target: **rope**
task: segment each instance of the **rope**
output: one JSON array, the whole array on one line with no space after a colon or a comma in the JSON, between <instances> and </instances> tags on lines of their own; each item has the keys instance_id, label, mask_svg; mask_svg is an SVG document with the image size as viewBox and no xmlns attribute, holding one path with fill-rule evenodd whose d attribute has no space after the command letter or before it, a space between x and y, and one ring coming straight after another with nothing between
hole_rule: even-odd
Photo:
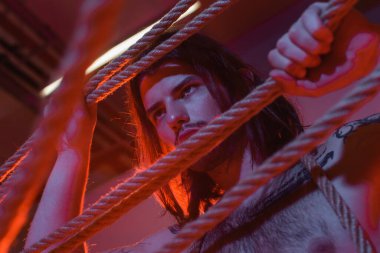
<instances>
[{"instance_id":1,"label":"rope","mask_svg":"<svg viewBox=\"0 0 380 253\"><path fill-rule=\"evenodd\" d=\"M325 25L331 29L332 31L336 30L340 22L340 21L353 7L356 4L357 0L335 0L327 2L329 3L325 10L321 13L321 17L324 21L324 25Z\"/></svg>"},{"instance_id":2,"label":"rope","mask_svg":"<svg viewBox=\"0 0 380 253\"><path fill-rule=\"evenodd\" d=\"M222 141L225 136L218 137L218 134L222 135L232 132L252 116L281 94L278 86L274 85L273 81L269 81L264 85L260 87L248 98L238 103L214 122L200 131L178 147L177 149L160 160L149 169L139 174L129 182L121 184L112 192L96 203L82 214L46 238L39 242L39 245L33 245L31 249L41 249L64 238L66 234L70 234L75 228L88 223L103 211L118 203L122 197L126 197L133 192L129 199L130 203L125 205L129 208L149 195L157 189L163 182L168 180L180 171L185 169L204 154ZM152 180L151 184L138 191L135 191L149 180L166 171L167 175ZM57 249L62 250L68 250L65 245L74 244L79 242L71 243L76 240L72 238ZM81 240L89 237L85 228L76 236L82 235ZM192 149L196 146L198 147L202 146L202 150L192 151L187 149ZM113 215L111 210L104 219L106 219ZM123 205L119 205L114 211L121 210ZM349 1L344 3L353 5L353 1ZM91 99L102 99L105 97L95 97ZM185 157L192 157L191 162ZM223 126L225 131L221 134ZM91 228L95 231L98 228ZM128 74L125 74L126 78L128 78ZM217 123L224 124L218 126ZM155 188L151 187L155 183ZM97 224L102 224L98 220Z\"/></svg>"},{"instance_id":3,"label":"rope","mask_svg":"<svg viewBox=\"0 0 380 253\"><path fill-rule=\"evenodd\" d=\"M129 68L115 76L110 80L105 81L99 89L93 91L87 98L87 102L90 103L98 102L104 99L126 83L143 70L151 65L150 61L160 57L164 54L175 48L180 42L190 37L193 33L188 36L181 34L188 29L193 29L189 26L185 26L183 29L155 49L149 54L141 59L140 64L135 64ZM346 15L351 10L353 5L358 1L356 0L331 0L326 8L320 16L324 20L324 24L332 30L336 29L339 23L340 19ZM204 21L200 20L197 22L207 22L207 20ZM224 1L219 1L222 5ZM234 1L226 1L230 3ZM100 74L98 78L102 78ZM165 51L164 53L159 51ZM195 21L194 24L196 26Z\"/></svg>"},{"instance_id":4,"label":"rope","mask_svg":"<svg viewBox=\"0 0 380 253\"><path fill-rule=\"evenodd\" d=\"M367 102L370 98L374 97L380 88L380 67L378 67L364 82L351 91L349 95L337 104L311 127L301 134L292 142L276 153L259 166L254 176L248 178L243 180L236 185L228 192L224 196L219 203L214 206L196 220L185 225L171 242L167 243L162 250L156 251L161 253L178 252L188 247L192 241L199 239L204 233L212 228L224 219L248 197L272 178L278 175L294 164L305 154L313 150L319 144L329 137L333 129L344 123L354 111L358 109ZM358 231L350 231L355 233Z\"/></svg>"},{"instance_id":5,"label":"rope","mask_svg":"<svg viewBox=\"0 0 380 253\"><path fill-rule=\"evenodd\" d=\"M104 33L113 26L113 17L120 8L118 8L122 1L113 1L113 4L105 4L109 1L89 1L83 6L82 13L82 23L74 35L72 42L61 66L62 72L66 74L60 87L57 91L51 98L46 108L46 116L41 120L37 129L28 143L22 147L30 151L28 156L21 162L20 167L2 186L6 194L3 198L0 204L0 239L1 237L0 251L5 252L25 221L28 212L32 204L50 173L51 166L55 159L55 155L56 151L50 147L56 144L66 125L70 118L76 102L81 100L83 96L84 73L86 68L95 58L104 44Z\"/></svg>"},{"instance_id":6,"label":"rope","mask_svg":"<svg viewBox=\"0 0 380 253\"><path fill-rule=\"evenodd\" d=\"M154 41L155 37L167 30L178 18L182 14L196 1L194 0L181 0L155 25L129 49L102 69L87 83L86 88L87 91L93 91L96 87L100 86L121 70L131 61L141 53L148 45ZM0 167L0 185L7 177L20 163L26 156L31 144L31 137Z\"/></svg>"},{"instance_id":7,"label":"rope","mask_svg":"<svg viewBox=\"0 0 380 253\"><path fill-rule=\"evenodd\" d=\"M97 87L102 86L102 85L109 80L116 74L120 72L125 66L131 62L157 38L161 34L167 30L190 6L196 2L196 0L181 0L155 25L148 32L126 51L120 56L115 59L110 63L99 71L98 71L94 77L92 77L88 84L89 91L94 91Z\"/></svg>"},{"instance_id":8,"label":"rope","mask_svg":"<svg viewBox=\"0 0 380 253\"><path fill-rule=\"evenodd\" d=\"M181 172L187 169L197 161L216 147L219 143L236 130L245 122L251 118L249 115L242 115L251 109L251 113L256 114L263 108L272 102L274 98L279 96L280 93L266 92L269 85L259 91L259 97L264 99L256 100L255 98L251 99L251 104L257 104L257 107L249 107L247 101L243 101L240 108L229 114L223 115L212 123L211 127L204 127L198 135L190 139L179 146L172 152L161 159L144 172L140 173L113 192L107 198L102 201L105 205L98 204L99 209L107 209L106 213L76 234L60 246L57 249L61 250L66 244L74 242L84 241L99 230L115 221L125 213L150 196L160 187ZM228 121L235 121L235 123L226 129L222 129ZM241 114L240 120L235 120L237 114ZM121 202L113 207L111 202ZM98 209L90 207L89 213ZM125 195L125 199L121 198ZM252 103L252 100L256 101Z\"/></svg>"},{"instance_id":9,"label":"rope","mask_svg":"<svg viewBox=\"0 0 380 253\"><path fill-rule=\"evenodd\" d=\"M30 137L8 160L6 160L0 169L0 184L13 172L15 168L17 168L20 163L25 159L29 151L28 147L31 145L32 140Z\"/></svg>"},{"instance_id":10,"label":"rope","mask_svg":"<svg viewBox=\"0 0 380 253\"><path fill-rule=\"evenodd\" d=\"M126 69L106 82L100 87L87 96L87 102L90 104L100 102L130 80L139 73L150 66L156 61L175 48L180 45L180 43L194 34L204 27L209 20L223 12L228 7L238 0L218 0L197 16L180 30L139 60L132 65L128 66Z\"/></svg>"},{"instance_id":11,"label":"rope","mask_svg":"<svg viewBox=\"0 0 380 253\"><path fill-rule=\"evenodd\" d=\"M329 179L328 179L326 174L323 170L312 157L308 156L306 158L307 169L308 168L312 176L313 181L316 183L330 205L338 217L341 224L344 229L346 229L349 235L353 241L359 253L365 253L376 252L376 251L368 235L360 223L344 200Z\"/></svg>"},{"instance_id":12,"label":"rope","mask_svg":"<svg viewBox=\"0 0 380 253\"><path fill-rule=\"evenodd\" d=\"M205 23L214 17L220 14L236 0L219 0L210 6L184 27L181 32L177 33L151 53L126 69L127 71L135 69L142 70L154 61L180 44L180 42L186 39L204 27ZM79 216L75 218L67 224L54 232L50 235L25 250L27 252L37 252L47 248L48 247L75 233L92 220L103 213L113 205L121 201L120 193L114 191L114 195L107 195L104 197L90 208L86 210ZM136 189L152 177L148 175L148 177L144 177L144 182L137 179L138 183L137 187L133 186ZM264 88L262 94L268 96L269 94L280 93L277 91L270 93ZM209 134L209 139L213 139L211 132ZM172 156L169 160L173 160ZM131 192L127 191L127 195ZM99 102L100 100L94 101Z\"/></svg>"}]
</instances>

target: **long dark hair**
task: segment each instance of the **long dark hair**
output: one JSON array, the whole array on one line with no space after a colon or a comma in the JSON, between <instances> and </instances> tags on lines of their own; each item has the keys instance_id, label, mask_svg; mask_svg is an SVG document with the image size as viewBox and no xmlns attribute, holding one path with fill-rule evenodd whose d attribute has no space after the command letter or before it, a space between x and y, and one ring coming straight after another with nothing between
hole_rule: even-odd
<instances>
[{"instance_id":1,"label":"long dark hair","mask_svg":"<svg viewBox=\"0 0 380 253\"><path fill-rule=\"evenodd\" d=\"M168 148L161 143L155 129L146 116L139 90L139 86L143 76L153 73L160 65L169 60L175 60L190 65L199 76L211 78L219 81L227 91L229 98L224 97L225 93L221 92L215 82L208 82L207 87L223 111L227 110L232 104L242 99L253 89L262 83L258 75L238 58L213 40L200 34L195 34L131 81L131 85L127 85L127 105L131 114L132 122L135 126L136 150L139 165L146 166L152 163L167 152ZM303 130L297 114L293 106L283 97L280 97L241 127L235 135L241 140L246 140L244 145L249 145L254 163L259 164L270 155L290 141ZM176 219L180 225L196 218L209 207L222 195L222 191L206 173L188 170L155 193L161 203ZM173 34L169 33L162 36L150 48L154 47Z\"/></svg>"}]
</instances>

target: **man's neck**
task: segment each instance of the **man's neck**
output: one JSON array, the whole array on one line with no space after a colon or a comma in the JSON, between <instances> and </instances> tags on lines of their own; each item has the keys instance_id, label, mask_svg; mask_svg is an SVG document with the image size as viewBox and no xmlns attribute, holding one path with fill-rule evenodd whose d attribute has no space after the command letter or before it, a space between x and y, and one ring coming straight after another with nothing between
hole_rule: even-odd
<instances>
[{"instance_id":1,"label":"man's neck","mask_svg":"<svg viewBox=\"0 0 380 253\"><path fill-rule=\"evenodd\" d=\"M213 179L215 183L219 185L222 189L226 191L233 187L236 183L242 179L247 177L253 175L254 162L252 161L252 157L251 152L249 147L244 148L244 149L237 151L232 154L232 158L221 164L216 168L208 172L209 176Z\"/></svg>"}]
</instances>

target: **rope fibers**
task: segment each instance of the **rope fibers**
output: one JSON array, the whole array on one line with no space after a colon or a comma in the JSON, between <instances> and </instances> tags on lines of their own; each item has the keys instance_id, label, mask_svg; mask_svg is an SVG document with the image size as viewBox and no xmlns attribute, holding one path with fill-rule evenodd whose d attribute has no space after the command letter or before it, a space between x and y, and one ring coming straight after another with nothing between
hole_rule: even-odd
<instances>
[{"instance_id":1,"label":"rope fibers","mask_svg":"<svg viewBox=\"0 0 380 253\"><path fill-rule=\"evenodd\" d=\"M221 14L224 10L237 0L219 0L210 6L185 26L181 31L176 33L163 44L156 49L150 54L147 55L140 60L129 67L125 71L132 69L134 74L148 66L178 45L183 41L198 31L205 26L206 22L217 15ZM95 203L92 207L92 209L85 210L81 215L75 218L67 224L57 230L47 237L41 240L24 251L29 252L36 252L42 250L81 229L84 225L89 223L93 219L105 212L107 209L104 204L109 205L112 201L116 204L121 201L120 197L116 198L111 196L99 204ZM91 96L88 96L88 102L98 102L102 100L91 100ZM103 100L107 95L102 95ZM105 84L99 88L104 88ZM98 93L98 90L93 91ZM108 96L111 93L107 93Z\"/></svg>"},{"instance_id":2,"label":"rope fibers","mask_svg":"<svg viewBox=\"0 0 380 253\"><path fill-rule=\"evenodd\" d=\"M94 60L101 49L105 46L103 34L113 26L113 20L110 13L114 16L120 8L118 7L122 1L113 1L113 4L104 5L106 1L89 1L84 4L83 12L81 18L83 22L75 33L72 41L61 65L61 72L65 73L62 84L57 91L51 98L45 109L45 114L31 138L29 142L29 154L20 164L20 170L16 170L1 186L4 195L1 200L0 207L0 236L1 240L0 245L0 251L5 252L26 220L27 214L48 176L55 158L55 150L50 147L55 146L60 136L71 117L76 102L83 99L84 73L88 65ZM94 26L88 26L91 22Z\"/></svg>"},{"instance_id":3,"label":"rope fibers","mask_svg":"<svg viewBox=\"0 0 380 253\"><path fill-rule=\"evenodd\" d=\"M276 91L277 88L273 88L276 86L272 85L268 85L265 87L272 91L269 92L272 96L273 94L275 98L276 95L274 94L278 93ZM116 193L115 191L115 195L114 198L116 195L120 195L120 191ZM129 186L130 186L134 183L132 181ZM175 150L179 150L181 148L179 147ZM120 190L119 186L116 190ZM333 5L333 4L330 6L335 6L337 5ZM271 87L270 89L267 87ZM332 11L330 10L329 10L330 12ZM194 157L191 158L194 159ZM352 5L352 0L351 3ZM266 93L268 94L268 92ZM182 160L181 162L183 162ZM146 174L148 174L147 172Z\"/></svg>"},{"instance_id":4,"label":"rope fibers","mask_svg":"<svg viewBox=\"0 0 380 253\"><path fill-rule=\"evenodd\" d=\"M141 38L129 49L102 69L92 77L86 86L87 93L89 92L93 92L96 88L112 78L115 74L120 72L128 64L135 58L158 36L169 28L178 18L182 14L196 1L194 0L180 0L168 13ZM0 183L4 181L6 178L26 156L33 138L29 138L0 168Z\"/></svg>"},{"instance_id":5,"label":"rope fibers","mask_svg":"<svg viewBox=\"0 0 380 253\"><path fill-rule=\"evenodd\" d=\"M353 112L365 104L368 100L376 95L380 88L380 66L373 73L356 87L353 91L330 110L311 127L301 134L293 141L277 152L269 158L257 168L255 175L243 180L226 193L219 202L196 220L185 225L171 242L164 246L163 250L158 250L158 253L179 252L189 246L191 242L201 237L204 233L212 228L225 218L249 196L275 176L277 176L295 163L305 154L313 150L319 144L328 138L335 128L339 126L345 122ZM360 253L371 252L371 248L364 248L370 245L366 244L359 247ZM355 243L358 235L355 235Z\"/></svg>"},{"instance_id":6,"label":"rope fibers","mask_svg":"<svg viewBox=\"0 0 380 253\"><path fill-rule=\"evenodd\" d=\"M126 71L119 75L115 77L117 78L112 79L109 81L105 81L104 86L101 87L101 89L97 90L94 91L94 93L89 95L88 100L90 103L96 101L94 102L98 102L105 98L111 92L119 87L128 80L134 75L135 75L137 71L140 71L150 65L152 63L147 63L143 61L142 60L151 60L153 61L157 59L154 57L159 57L163 55L162 51L158 51L162 48L164 49L168 49L164 47L166 46L162 46L160 49L160 45L157 50L156 48L157 51L152 51L152 55L150 57L152 58L149 58L149 54L146 58L148 59L141 58L143 59L139 61L142 61L140 62L135 63L137 64L131 65L130 71L128 66L126 70ZM272 90L268 93L272 95L272 97L268 99L273 99L280 94L278 88L273 83L269 82L269 86L268 84L267 87L273 87L271 88ZM334 18L338 20L337 16L334 16L329 13L329 15L326 14L325 17L333 17L326 23L332 27L336 24L331 20L334 20ZM337 11L337 12L342 10L341 8L337 8L338 5L330 2L332 7L331 8L329 12L335 13L331 10L335 9L333 7L335 7ZM144 188L150 188L150 185L144 182L143 190L137 192L144 192ZM373 95L373 93L371 92L365 93L366 91L359 90L358 92L364 93L366 95ZM350 99L351 103L356 103L355 106L358 105L362 105L356 101ZM118 208L119 208L118 212L119 211L124 209L119 207L122 206L123 205L120 205L115 208L116 212ZM266 179L261 179L257 182L261 182L259 183L265 182ZM343 110L345 106L347 107L350 105L343 105L339 108L342 109L343 107ZM323 120L321 124L323 123L327 124L328 122L328 120L326 118L324 123ZM163 178L165 177L160 175L156 177L159 178ZM177 245L183 245L183 241L182 244L177 242ZM352 99L356 97L353 95L350 97ZM70 245L68 242L70 242L70 240L67 242L64 242L68 245ZM368 86L369 88L368 84L367 86L362 86L365 87L369 90ZM180 37L182 36L178 35L179 38L182 38L186 36ZM108 83L111 83L112 85L107 86ZM340 4L344 1L339 1L339 5ZM374 89L373 86L371 91L375 90ZM176 241L175 243L174 241L172 245L175 245ZM106 95L103 95L104 92L106 92ZM60 249L62 250L65 248L63 247ZM265 169L264 163L263 166ZM102 227L103 226L98 226L98 227ZM170 248L170 245L167 247ZM170 43L168 43L169 45L170 47ZM98 223L100 224L102 225L102 223ZM86 238L88 237L86 234ZM327 131L323 132L326 133ZM172 36L175 37L175 36L176 35ZM102 89L103 87L104 89L104 90ZM341 119L340 117L339 121ZM177 171L176 171L177 173L179 172ZM135 194L136 196L138 195L136 194ZM96 224L96 223L97 222L93 223ZM81 242L80 240L79 244ZM63 243L62 247L64 245ZM178 250L178 248L175 249ZM123 67L125 66L124 64ZM373 79L372 82L373 84ZM340 124L336 125L337 126ZM299 139L298 137L297 140ZM217 205L215 208L216 209ZM110 214L109 217L111 216ZM181 230L181 232L180 235L182 232ZM139 65L140 63L140 67Z\"/></svg>"}]
</instances>

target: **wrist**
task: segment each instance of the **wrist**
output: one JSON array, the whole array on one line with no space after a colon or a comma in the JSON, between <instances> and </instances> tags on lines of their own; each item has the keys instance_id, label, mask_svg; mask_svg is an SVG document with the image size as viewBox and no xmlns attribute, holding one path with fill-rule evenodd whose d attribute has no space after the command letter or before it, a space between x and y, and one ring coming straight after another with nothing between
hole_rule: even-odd
<instances>
[{"instance_id":1,"label":"wrist","mask_svg":"<svg viewBox=\"0 0 380 253\"><path fill-rule=\"evenodd\" d=\"M58 158L63 158L77 160L75 161L86 159L89 157L90 151L90 145L84 145L80 146L70 146L60 147L58 150Z\"/></svg>"},{"instance_id":2,"label":"wrist","mask_svg":"<svg viewBox=\"0 0 380 253\"><path fill-rule=\"evenodd\" d=\"M74 150L82 153L85 152L89 152L91 147L92 141L92 135L87 138L80 137L70 138L70 140L69 141L67 137L63 137L58 145L57 149L59 153L66 151L70 152L74 151Z\"/></svg>"}]
</instances>

